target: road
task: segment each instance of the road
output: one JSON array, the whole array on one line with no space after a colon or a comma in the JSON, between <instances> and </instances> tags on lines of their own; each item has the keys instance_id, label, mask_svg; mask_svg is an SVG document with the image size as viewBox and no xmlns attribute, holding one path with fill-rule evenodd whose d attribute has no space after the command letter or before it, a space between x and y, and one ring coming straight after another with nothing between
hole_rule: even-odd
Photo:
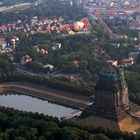
<instances>
[{"instance_id":1,"label":"road","mask_svg":"<svg viewBox=\"0 0 140 140\"><path fill-rule=\"evenodd\" d=\"M39 86L33 85L33 86L25 84L25 85L20 84L16 83L2 83L4 84L0 84L0 88L11 88L17 90L15 91L20 91L24 94L32 96L39 98L45 99L52 100L56 102L72 106L78 108L82 109L83 108L87 107L91 100L91 98L89 97L87 97L75 95L71 93L72 94L65 92L63 92L55 90L47 89L48 88L44 89L45 88L41 89L37 87Z\"/></svg>"},{"instance_id":2,"label":"road","mask_svg":"<svg viewBox=\"0 0 140 140\"><path fill-rule=\"evenodd\" d=\"M6 6L0 7L0 12L4 12L2 13L7 12L12 12L20 10L24 10L31 7L32 6L37 6L38 5L42 3L44 1L42 0L36 0L35 2L29 3L22 3L9 6ZM36 4L37 4L37 5L36 5Z\"/></svg>"},{"instance_id":3,"label":"road","mask_svg":"<svg viewBox=\"0 0 140 140\"><path fill-rule=\"evenodd\" d=\"M20 10L28 8L33 4L31 3L21 3L23 4L19 4L7 7L6 6L2 7L0 7L0 12L10 12L18 10Z\"/></svg>"},{"instance_id":4,"label":"road","mask_svg":"<svg viewBox=\"0 0 140 140\"><path fill-rule=\"evenodd\" d=\"M83 9L85 9L85 11L88 11L88 15L92 16L90 17L94 19L96 17L99 23L102 27L103 28L105 33L109 35L111 37L115 36L114 35L114 34L107 24L104 22L102 12L101 13L102 9L102 8L96 5L95 7L87 6L85 2L83 5Z\"/></svg>"}]
</instances>

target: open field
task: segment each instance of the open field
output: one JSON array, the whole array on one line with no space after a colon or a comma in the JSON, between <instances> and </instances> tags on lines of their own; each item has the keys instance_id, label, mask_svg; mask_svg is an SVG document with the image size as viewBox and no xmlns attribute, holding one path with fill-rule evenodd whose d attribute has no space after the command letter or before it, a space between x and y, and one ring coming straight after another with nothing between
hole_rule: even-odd
<instances>
[{"instance_id":1,"label":"open field","mask_svg":"<svg viewBox=\"0 0 140 140\"><path fill-rule=\"evenodd\" d=\"M89 126L94 128L95 126L95 128L98 127L109 128L110 130L119 131L120 130L119 127L118 123L114 121L110 120L95 116L89 116L89 117L82 119L72 120L73 122L81 126Z\"/></svg>"},{"instance_id":2,"label":"open field","mask_svg":"<svg viewBox=\"0 0 140 140\"><path fill-rule=\"evenodd\" d=\"M98 127L102 127L106 129L109 129L113 131L120 131L127 132L138 131L136 130L140 128L140 120L135 119L131 117L128 117L124 119L119 122L114 121L99 117L95 116L91 116L83 119L73 120L74 122L75 123L81 126L81 125L84 126Z\"/></svg>"}]
</instances>

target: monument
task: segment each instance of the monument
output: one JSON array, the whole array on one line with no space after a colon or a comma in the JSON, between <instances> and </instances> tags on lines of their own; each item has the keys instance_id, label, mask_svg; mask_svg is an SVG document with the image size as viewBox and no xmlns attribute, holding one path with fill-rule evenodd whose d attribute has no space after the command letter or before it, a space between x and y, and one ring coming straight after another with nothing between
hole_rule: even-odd
<instances>
[{"instance_id":1,"label":"monument","mask_svg":"<svg viewBox=\"0 0 140 140\"><path fill-rule=\"evenodd\" d=\"M85 109L85 110L82 115L83 116L91 116L89 115L97 116L105 118L119 122L129 116L133 116L134 113L138 111L140 111L140 107L129 100L128 93L128 87L124 77L124 72L122 68L112 66L112 65L107 64L100 72L99 75L99 79L97 82L95 89L95 101L92 105Z\"/></svg>"}]
</instances>

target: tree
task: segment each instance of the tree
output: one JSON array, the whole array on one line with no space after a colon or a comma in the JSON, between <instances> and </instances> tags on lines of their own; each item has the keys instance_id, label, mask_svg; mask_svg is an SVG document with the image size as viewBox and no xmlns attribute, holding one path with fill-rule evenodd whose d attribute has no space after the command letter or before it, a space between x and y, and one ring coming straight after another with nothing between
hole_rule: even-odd
<instances>
[{"instance_id":1,"label":"tree","mask_svg":"<svg viewBox=\"0 0 140 140\"><path fill-rule=\"evenodd\" d=\"M15 140L27 140L23 137L19 136L18 138L17 136Z\"/></svg>"},{"instance_id":2,"label":"tree","mask_svg":"<svg viewBox=\"0 0 140 140\"><path fill-rule=\"evenodd\" d=\"M103 134L98 134L94 135L90 135L89 140L110 140L108 137Z\"/></svg>"},{"instance_id":3,"label":"tree","mask_svg":"<svg viewBox=\"0 0 140 140\"><path fill-rule=\"evenodd\" d=\"M76 130L71 130L71 128L64 128L62 132L62 135L61 139L64 140L78 140L79 138L79 137Z\"/></svg>"}]
</instances>

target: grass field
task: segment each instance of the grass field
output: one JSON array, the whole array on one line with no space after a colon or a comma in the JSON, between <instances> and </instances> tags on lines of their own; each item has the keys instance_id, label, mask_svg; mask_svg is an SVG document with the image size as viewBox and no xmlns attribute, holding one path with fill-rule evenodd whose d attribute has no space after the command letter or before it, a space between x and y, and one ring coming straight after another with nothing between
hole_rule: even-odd
<instances>
[{"instance_id":1,"label":"grass field","mask_svg":"<svg viewBox=\"0 0 140 140\"><path fill-rule=\"evenodd\" d=\"M124 119L119 122L117 122L110 120L99 117L93 116L91 116L83 119L81 119L73 120L74 123L84 126L99 127L101 127L109 129L113 131L121 131L126 132L124 131L130 132L139 130L140 133L140 120L137 120L131 117L128 117Z\"/></svg>"},{"instance_id":2,"label":"grass field","mask_svg":"<svg viewBox=\"0 0 140 140\"><path fill-rule=\"evenodd\" d=\"M99 117L93 116L92 116L82 119L73 120L73 122L81 126L81 125L83 126L87 126L96 127L94 128L99 127L108 128L115 131L119 131L120 129L119 128L119 124L114 121L113 121Z\"/></svg>"}]
</instances>

